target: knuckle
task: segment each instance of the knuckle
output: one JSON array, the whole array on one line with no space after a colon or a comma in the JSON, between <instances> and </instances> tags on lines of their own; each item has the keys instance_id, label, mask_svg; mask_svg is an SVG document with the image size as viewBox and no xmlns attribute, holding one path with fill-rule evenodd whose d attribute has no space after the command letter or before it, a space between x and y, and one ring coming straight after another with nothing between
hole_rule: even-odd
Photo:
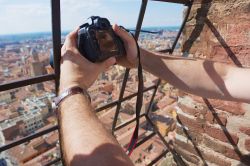
<instances>
[{"instance_id":1,"label":"knuckle","mask_svg":"<svg viewBox=\"0 0 250 166\"><path fill-rule=\"evenodd\" d=\"M70 33L66 36L66 40L67 40L71 41L73 39L73 35Z\"/></svg>"},{"instance_id":2,"label":"knuckle","mask_svg":"<svg viewBox=\"0 0 250 166\"><path fill-rule=\"evenodd\" d=\"M69 33L68 35L67 33L65 40L67 40L71 38Z\"/></svg>"},{"instance_id":3,"label":"knuckle","mask_svg":"<svg viewBox=\"0 0 250 166\"><path fill-rule=\"evenodd\" d=\"M65 54L73 54L74 53L74 49L71 47L69 47L64 50Z\"/></svg>"}]
</instances>

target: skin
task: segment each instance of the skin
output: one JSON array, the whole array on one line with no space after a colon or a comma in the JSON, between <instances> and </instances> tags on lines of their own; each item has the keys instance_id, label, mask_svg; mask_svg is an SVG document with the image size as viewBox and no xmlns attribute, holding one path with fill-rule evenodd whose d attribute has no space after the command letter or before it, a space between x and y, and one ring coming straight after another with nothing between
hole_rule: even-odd
<instances>
[{"instance_id":1,"label":"skin","mask_svg":"<svg viewBox=\"0 0 250 166\"><path fill-rule=\"evenodd\" d=\"M226 100L243 102L250 103L250 88L249 84L250 80L250 68L241 68L231 65L224 64L206 60L190 59L186 58L178 58L171 56L167 56L141 49L141 61L143 69L156 76L164 80L167 80L169 83L182 90L202 97ZM114 30L123 40L125 44L126 49L130 49L129 50L127 57L120 60L118 60L118 64L122 65L129 68L135 68L137 65L137 55L135 45L133 40L131 36L121 29L115 24Z\"/></svg>"},{"instance_id":2,"label":"skin","mask_svg":"<svg viewBox=\"0 0 250 166\"><path fill-rule=\"evenodd\" d=\"M61 103L59 112L61 141L62 141L63 156L65 165L69 165L76 166L81 165L92 166L90 165L96 166L100 165L105 166L117 165L126 166L133 165L131 161L120 146L113 136L106 130L93 111L90 102L86 96L79 94L73 95L67 98ZM76 45L77 29L68 35L62 49L62 54L60 84L60 90L59 94L63 92L64 90L74 86L79 86L87 90L93 83L97 79L98 75L116 62L115 58L111 58L101 63L94 64L85 59L78 51Z\"/></svg>"},{"instance_id":3,"label":"skin","mask_svg":"<svg viewBox=\"0 0 250 166\"><path fill-rule=\"evenodd\" d=\"M141 62L144 69L153 74L167 81L171 84L180 89L193 94L208 98L216 98L226 100L238 101L250 103L250 86L248 85L250 81L250 69L242 68L210 61L199 60L180 58L176 58L169 56L164 56L141 49ZM62 144L63 157L66 165L71 165L75 166L82 165L92 165L96 166L100 165L104 166L113 165L126 166L133 165L131 161L111 134L104 127L96 116L87 97L81 94L77 94L67 98L61 103L59 113L61 142ZM62 49L62 54L60 84L60 90L59 94L66 89L75 86L79 86L86 90L92 85L97 78L99 74L117 62L120 65L130 68L134 68L138 65L137 51L134 39L127 32L115 25L113 27L116 34L122 38L126 51L127 55L119 59L111 58L101 63L91 63L80 54L76 47L77 29L68 35Z\"/></svg>"}]
</instances>

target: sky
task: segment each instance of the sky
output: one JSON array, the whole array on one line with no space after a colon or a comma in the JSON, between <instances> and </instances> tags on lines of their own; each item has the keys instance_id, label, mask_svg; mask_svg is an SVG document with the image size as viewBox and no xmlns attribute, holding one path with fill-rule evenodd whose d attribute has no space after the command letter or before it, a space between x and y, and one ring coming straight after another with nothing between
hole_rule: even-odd
<instances>
[{"instance_id":1,"label":"sky","mask_svg":"<svg viewBox=\"0 0 250 166\"><path fill-rule=\"evenodd\" d=\"M93 15L97 15L108 18L112 24L116 23L125 27L130 28L135 27L139 12L141 0L61 0L61 21L62 31L66 31L71 30L85 22L88 17ZM51 15L50 0L0 0L0 34L14 34L19 33L42 32L51 32ZM177 26L181 24L184 6L183 5L149 1L143 23L143 27L160 26Z\"/></svg>"}]
</instances>

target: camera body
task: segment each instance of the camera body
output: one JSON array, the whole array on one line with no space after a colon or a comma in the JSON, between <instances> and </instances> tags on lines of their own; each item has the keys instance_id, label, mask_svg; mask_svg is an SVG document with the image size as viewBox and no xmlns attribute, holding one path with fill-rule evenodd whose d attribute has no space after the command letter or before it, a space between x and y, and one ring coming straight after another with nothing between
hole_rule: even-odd
<instances>
[{"instance_id":1,"label":"camera body","mask_svg":"<svg viewBox=\"0 0 250 166\"><path fill-rule=\"evenodd\" d=\"M117 36L113 30L111 25L108 19L99 17L100 16L94 16L90 17L91 21L91 24L87 23L84 24L80 26L80 28L78 32L78 48L81 54L90 61L95 63L96 62L101 62L109 58L110 57L119 57L125 55L125 49L122 41L119 36Z\"/></svg>"}]
</instances>

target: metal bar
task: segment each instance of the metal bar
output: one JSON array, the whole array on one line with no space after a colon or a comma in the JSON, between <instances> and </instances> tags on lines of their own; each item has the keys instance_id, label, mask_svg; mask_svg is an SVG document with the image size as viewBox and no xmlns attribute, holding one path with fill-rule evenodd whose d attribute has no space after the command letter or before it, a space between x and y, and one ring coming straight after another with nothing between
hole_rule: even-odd
<instances>
[{"instance_id":1,"label":"metal bar","mask_svg":"<svg viewBox=\"0 0 250 166\"><path fill-rule=\"evenodd\" d=\"M54 126L50 128L39 132L26 137L22 138L21 139L10 143L6 145L4 145L1 147L0 148L0 152L7 150L14 147L31 140L43 135L48 134L50 132L54 132L52 131L58 130L58 125L57 125L55 126ZM97 109L95 110L98 112L99 112L107 108L114 106L118 103L118 99L117 101L115 101L111 103ZM132 94L128 96L127 96L121 100L122 102L130 99L136 96L137 94L138 93L133 93L135 94ZM151 90L155 88L155 85L144 89L144 92ZM140 115L142 116L146 115L144 114ZM126 126L125 124L124 126ZM118 130L117 128L116 130Z\"/></svg>"},{"instance_id":2,"label":"metal bar","mask_svg":"<svg viewBox=\"0 0 250 166\"><path fill-rule=\"evenodd\" d=\"M136 121L136 117L135 117L133 118L132 118L125 122L121 124L114 129L114 131L116 131L122 128L135 121ZM141 114L140 117L140 118L144 116L145 116L145 114Z\"/></svg>"},{"instance_id":3,"label":"metal bar","mask_svg":"<svg viewBox=\"0 0 250 166\"><path fill-rule=\"evenodd\" d=\"M96 109L96 110L94 111L99 112L110 107L112 107L118 104L119 102L119 100L116 100L112 102L105 105L101 107ZM123 102L137 96L138 92L136 93L134 93L125 97L122 99L121 98L121 102ZM143 93L151 90L155 88L156 86L157 85L153 85L149 87L148 87L143 90Z\"/></svg>"},{"instance_id":4,"label":"metal bar","mask_svg":"<svg viewBox=\"0 0 250 166\"><path fill-rule=\"evenodd\" d=\"M160 78L157 82L156 87L152 95L149 106L148 107L146 113L146 115L148 115L150 110L152 109L152 104L155 96L158 88L161 82Z\"/></svg>"},{"instance_id":5,"label":"metal bar","mask_svg":"<svg viewBox=\"0 0 250 166\"><path fill-rule=\"evenodd\" d=\"M126 86L127 81L129 74L130 69L126 69L126 70L123 81L122 86L120 93L119 100L117 104L116 112L114 118L114 120L112 126L112 132L114 135L114 132L116 125L119 114L120 109L122 100ZM136 27L135 39L138 40L139 34L141 29L142 23L144 16L148 0L142 0L142 2L140 10L139 16Z\"/></svg>"},{"instance_id":6,"label":"metal bar","mask_svg":"<svg viewBox=\"0 0 250 166\"><path fill-rule=\"evenodd\" d=\"M138 18L137 24L136 26L135 39L138 40L140 32L142 25L142 24L144 17L148 1L149 0L142 0L141 6Z\"/></svg>"},{"instance_id":7,"label":"metal bar","mask_svg":"<svg viewBox=\"0 0 250 166\"><path fill-rule=\"evenodd\" d=\"M158 156L152 161L150 161L152 162L147 165L148 166L152 166L157 162L169 152L170 151L166 150Z\"/></svg>"},{"instance_id":8,"label":"metal bar","mask_svg":"<svg viewBox=\"0 0 250 166\"><path fill-rule=\"evenodd\" d=\"M57 163L61 161L61 158L56 158L56 159L44 165L45 166L50 166Z\"/></svg>"},{"instance_id":9,"label":"metal bar","mask_svg":"<svg viewBox=\"0 0 250 166\"><path fill-rule=\"evenodd\" d=\"M136 144L135 149L150 139L157 134L154 132L153 132L151 133L147 136L145 137Z\"/></svg>"},{"instance_id":10,"label":"metal bar","mask_svg":"<svg viewBox=\"0 0 250 166\"><path fill-rule=\"evenodd\" d=\"M189 7L188 8L188 9L186 14L183 20L182 24L180 28L180 30L179 30L174 42L173 43L172 47L169 49L170 48L161 50L158 52L164 53L168 53L172 54L174 50L181 35L188 19L190 14L193 3L194 0L186 0L186 2L181 4L184 4ZM168 0L170 1L164 0L155 0L153 1L157 1L168 2L179 3L178 1L174 1Z\"/></svg>"},{"instance_id":11,"label":"metal bar","mask_svg":"<svg viewBox=\"0 0 250 166\"><path fill-rule=\"evenodd\" d=\"M58 129L58 126L54 126L50 128L34 134L27 136L18 140L2 146L0 148L0 152L5 151L9 149L24 143L31 140L41 136L49 133Z\"/></svg>"},{"instance_id":12,"label":"metal bar","mask_svg":"<svg viewBox=\"0 0 250 166\"><path fill-rule=\"evenodd\" d=\"M29 85L43 82L53 80L55 79L55 75L53 74L47 74L49 75L45 75L33 77L26 79L19 80L17 81L13 81L8 83L2 84L0 86L0 92L3 91L4 91L17 88L22 87Z\"/></svg>"},{"instance_id":13,"label":"metal bar","mask_svg":"<svg viewBox=\"0 0 250 166\"><path fill-rule=\"evenodd\" d=\"M180 4L189 5L190 4L190 0L152 0L155 1L159 1L163 2L176 3Z\"/></svg>"},{"instance_id":14,"label":"metal bar","mask_svg":"<svg viewBox=\"0 0 250 166\"><path fill-rule=\"evenodd\" d=\"M51 6L52 24L52 31L53 49L54 61L55 79L55 88L57 93L58 93L59 85L60 73L60 69L61 51L61 32L60 7L60 0L51 0Z\"/></svg>"},{"instance_id":15,"label":"metal bar","mask_svg":"<svg viewBox=\"0 0 250 166\"><path fill-rule=\"evenodd\" d=\"M119 97L116 110L114 117L114 118L112 126L112 134L114 134L114 130L116 126L117 121L119 114L119 113L121 106L121 102L123 101L121 101L123 97L126 86L127 81L129 74L130 69L126 69L122 84L122 87L121 88Z\"/></svg>"},{"instance_id":16,"label":"metal bar","mask_svg":"<svg viewBox=\"0 0 250 166\"><path fill-rule=\"evenodd\" d=\"M155 132L159 137L164 144L167 148L172 154L174 158L177 163L177 165L184 166L186 166L185 162L184 162L177 152L172 148L170 147L168 143L158 130L154 124L151 120L146 114L145 116L147 120L153 128Z\"/></svg>"},{"instance_id":17,"label":"metal bar","mask_svg":"<svg viewBox=\"0 0 250 166\"><path fill-rule=\"evenodd\" d=\"M174 50L181 35L188 19L188 17L189 17L193 2L193 0L191 0L189 6L188 4L188 9L184 19L182 23L181 27L173 44L171 50L170 54L172 54Z\"/></svg>"}]
</instances>

